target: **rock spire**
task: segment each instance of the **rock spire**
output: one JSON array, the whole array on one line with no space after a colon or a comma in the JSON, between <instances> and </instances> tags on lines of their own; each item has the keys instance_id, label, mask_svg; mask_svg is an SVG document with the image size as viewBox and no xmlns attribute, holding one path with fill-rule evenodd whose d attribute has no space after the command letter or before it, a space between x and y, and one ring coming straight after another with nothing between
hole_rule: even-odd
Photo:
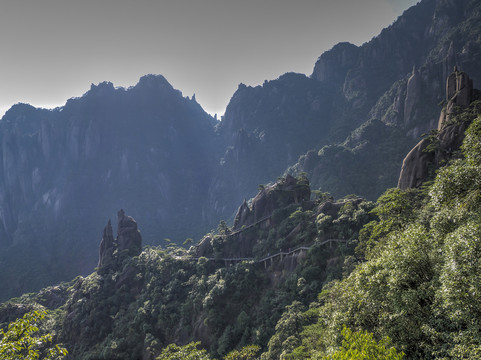
<instances>
[{"instance_id":1,"label":"rock spire","mask_svg":"<svg viewBox=\"0 0 481 360\"><path fill-rule=\"evenodd\" d=\"M112 227L110 219L104 230L102 239L99 248L99 258L98 267L102 268L112 264L114 259L122 252L126 251L128 255L133 256L139 255L141 253L142 245L142 241L140 232L138 229L136 221L130 216L126 216L124 211L122 208L118 213L118 231L117 237L114 241Z\"/></svg>"}]
</instances>

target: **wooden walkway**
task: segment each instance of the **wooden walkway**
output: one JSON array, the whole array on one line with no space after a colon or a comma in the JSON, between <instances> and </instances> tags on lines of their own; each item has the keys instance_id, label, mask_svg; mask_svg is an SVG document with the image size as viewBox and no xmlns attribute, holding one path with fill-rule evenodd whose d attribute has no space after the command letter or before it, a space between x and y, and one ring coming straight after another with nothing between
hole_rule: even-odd
<instances>
[{"instance_id":1,"label":"wooden walkway","mask_svg":"<svg viewBox=\"0 0 481 360\"><path fill-rule=\"evenodd\" d=\"M272 265L273 260L277 258L281 260L285 257L290 256L304 252L306 252L313 247L311 246L301 246L292 250L286 251L280 251L272 255L269 254L265 257L257 260L253 257L222 258L210 257L175 257L178 259L186 260L197 261L202 258L208 261L224 261L227 267L230 263L235 263L245 261L249 261L257 263L264 263L264 267L267 268L267 264L268 262ZM319 244L320 246L330 243L328 244L343 242L347 241L343 239L328 239Z\"/></svg>"}]
</instances>

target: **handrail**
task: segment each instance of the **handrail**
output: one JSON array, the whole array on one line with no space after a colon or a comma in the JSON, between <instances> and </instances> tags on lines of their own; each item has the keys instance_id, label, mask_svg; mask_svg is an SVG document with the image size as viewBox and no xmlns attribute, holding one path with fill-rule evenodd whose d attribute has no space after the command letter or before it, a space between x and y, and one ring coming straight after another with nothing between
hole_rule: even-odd
<instances>
[{"instance_id":1,"label":"handrail","mask_svg":"<svg viewBox=\"0 0 481 360\"><path fill-rule=\"evenodd\" d=\"M283 251L279 251L279 252L261 259L256 260L254 257L225 258L205 257L176 257L178 259L190 260L197 261L201 258L203 258L209 261L253 261L259 263L261 263L279 256L287 256L303 250L308 250L312 248L312 246L301 246L287 252ZM342 239L327 239L318 245L321 246L331 242L345 242L348 240Z\"/></svg>"}]
</instances>

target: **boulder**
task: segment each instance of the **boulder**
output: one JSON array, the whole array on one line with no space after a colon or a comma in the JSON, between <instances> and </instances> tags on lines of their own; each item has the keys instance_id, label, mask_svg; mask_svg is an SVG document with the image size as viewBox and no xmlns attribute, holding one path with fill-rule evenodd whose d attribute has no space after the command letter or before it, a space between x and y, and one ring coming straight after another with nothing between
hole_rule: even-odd
<instances>
[{"instance_id":1,"label":"boulder","mask_svg":"<svg viewBox=\"0 0 481 360\"><path fill-rule=\"evenodd\" d=\"M213 252L212 243L212 237L208 235L207 235L201 239L199 243L196 247L196 257L208 257L212 256Z\"/></svg>"}]
</instances>

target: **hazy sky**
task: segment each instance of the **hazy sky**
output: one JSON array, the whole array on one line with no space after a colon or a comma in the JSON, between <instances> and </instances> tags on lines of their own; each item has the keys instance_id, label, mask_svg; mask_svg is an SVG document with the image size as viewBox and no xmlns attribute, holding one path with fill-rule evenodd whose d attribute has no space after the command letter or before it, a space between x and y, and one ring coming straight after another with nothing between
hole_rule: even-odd
<instances>
[{"instance_id":1,"label":"hazy sky","mask_svg":"<svg viewBox=\"0 0 481 360\"><path fill-rule=\"evenodd\" d=\"M62 106L68 98L80 96L89 89L91 84L109 80L116 86L128 87L136 84L140 76L151 73L164 75L171 84L186 96L196 95L196 99L209 113L222 115L230 98L240 82L255 86L289 71L311 74L317 57L338 42L347 41L360 45L375 36L418 0L88 0L0 0L0 116L14 103L26 102L39 107Z\"/></svg>"}]
</instances>

